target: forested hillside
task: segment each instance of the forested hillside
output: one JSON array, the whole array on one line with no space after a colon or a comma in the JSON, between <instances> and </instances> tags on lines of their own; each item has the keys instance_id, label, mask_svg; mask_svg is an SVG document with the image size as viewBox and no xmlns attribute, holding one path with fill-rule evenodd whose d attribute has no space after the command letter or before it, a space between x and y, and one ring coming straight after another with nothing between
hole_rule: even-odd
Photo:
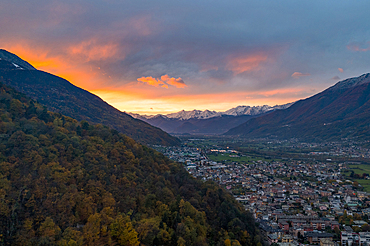
<instances>
[{"instance_id":1,"label":"forested hillside","mask_svg":"<svg viewBox=\"0 0 370 246\"><path fill-rule=\"evenodd\" d=\"M47 111L45 107L10 88L0 83L0 245L205 245L258 245L260 240L252 217L226 192L214 183L200 181L193 178L178 164L171 161L159 153L138 143L119 132L102 125L93 125L85 121L80 122L60 114Z\"/></svg>"}]
</instances>

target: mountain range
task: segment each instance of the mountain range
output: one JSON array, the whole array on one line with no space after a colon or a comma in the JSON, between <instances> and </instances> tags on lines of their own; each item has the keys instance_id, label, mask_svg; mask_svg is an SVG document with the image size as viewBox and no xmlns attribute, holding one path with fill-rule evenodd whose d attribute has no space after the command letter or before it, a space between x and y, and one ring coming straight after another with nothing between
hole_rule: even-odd
<instances>
[{"instance_id":1,"label":"mountain range","mask_svg":"<svg viewBox=\"0 0 370 246\"><path fill-rule=\"evenodd\" d=\"M270 111L287 108L294 103L286 103L288 104L271 106L266 105L260 106L239 106L230 109L226 111L219 111L221 112L206 110L202 111L200 110L196 110L188 111L182 110L176 113L151 115L142 115L131 113L127 113L137 118L150 119L159 116L166 118L182 120L197 119L206 119L223 116L245 116L243 115L253 116L263 114Z\"/></svg>"},{"instance_id":2,"label":"mountain range","mask_svg":"<svg viewBox=\"0 0 370 246\"><path fill-rule=\"evenodd\" d=\"M168 134L160 129L118 110L107 103L97 96L72 84L68 81L59 77L36 69L31 65L17 56L5 50L0 50L0 81L12 87L36 100L47 107L51 111L60 113L78 120L86 120L93 123L106 125L111 127L144 144L176 145L180 144L180 140Z\"/></svg>"},{"instance_id":3,"label":"mountain range","mask_svg":"<svg viewBox=\"0 0 370 246\"><path fill-rule=\"evenodd\" d=\"M327 89L311 97L292 103L270 107L265 105L252 107L248 106L239 106L223 112L219 112L206 110L181 111L177 113L162 115L149 116L131 114L136 118L138 118L171 133L185 134L220 134L251 138L265 138L286 139L295 138L307 141L331 141L347 138L366 140L370 134L370 74L365 74L358 77L350 78L339 82Z\"/></svg>"},{"instance_id":4,"label":"mountain range","mask_svg":"<svg viewBox=\"0 0 370 246\"><path fill-rule=\"evenodd\" d=\"M351 78L338 82L333 86L313 96L303 100L299 100L287 109L275 111L270 113L250 120L228 131L225 135L234 135L251 138L276 138L280 139L297 138L311 141L332 140L339 140L343 138L351 138L355 139L368 140L370 133L370 74L368 73L355 78Z\"/></svg>"},{"instance_id":5,"label":"mountain range","mask_svg":"<svg viewBox=\"0 0 370 246\"><path fill-rule=\"evenodd\" d=\"M128 113L132 116L147 122L152 125L158 127L167 132L172 133L178 133L182 134L186 133L195 134L221 134L226 132L230 129L239 125L253 118L273 111L287 108L294 103L289 103L284 105L277 105L272 107L267 105L259 106L238 106L223 112L212 111L208 110L203 111L197 110L187 111L183 110L179 112L164 115L160 114L152 116L153 115L143 115Z\"/></svg>"},{"instance_id":6,"label":"mountain range","mask_svg":"<svg viewBox=\"0 0 370 246\"><path fill-rule=\"evenodd\" d=\"M109 126L144 144L178 145L180 140L166 133L199 134L221 134L252 138L277 138L281 139L296 138L315 141L328 140L337 140L343 138L350 138L365 139L369 136L370 114L370 74L365 74L359 77L347 79L339 82L333 86L311 97L289 104L271 107L267 106L241 106L222 112L205 110L181 111L173 114L152 116L136 115L131 116L114 108L95 95L73 85L68 81L56 76L36 69L31 65L17 56L4 50L0 50L0 81L22 92L46 106L49 110L63 114L79 120L86 120L90 122Z\"/></svg>"}]
</instances>

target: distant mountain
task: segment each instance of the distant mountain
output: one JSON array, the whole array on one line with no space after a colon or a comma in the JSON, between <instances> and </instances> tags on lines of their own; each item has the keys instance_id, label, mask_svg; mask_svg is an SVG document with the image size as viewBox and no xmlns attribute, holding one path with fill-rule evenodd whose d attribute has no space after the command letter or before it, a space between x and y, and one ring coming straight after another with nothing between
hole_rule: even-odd
<instances>
[{"instance_id":1,"label":"distant mountain","mask_svg":"<svg viewBox=\"0 0 370 246\"><path fill-rule=\"evenodd\" d=\"M198 110L188 111L183 110L179 112L165 115L148 116L146 115L130 114L134 117L145 121L154 126L158 127L167 132L172 133L185 134L183 133L198 134L221 134L226 132L230 129L235 127L253 118L272 111L289 107L292 103L282 105L277 105L272 107L267 105L261 106L239 106L228 110L224 112L209 111L209 110L202 111Z\"/></svg>"},{"instance_id":2,"label":"distant mountain","mask_svg":"<svg viewBox=\"0 0 370 246\"><path fill-rule=\"evenodd\" d=\"M257 106L238 106L234 108L228 110L222 113L222 115L230 115L234 116L249 115L253 116L262 114L276 110L285 109L291 106L294 102L292 103L288 103L283 105L267 106L269 105Z\"/></svg>"},{"instance_id":3,"label":"distant mountain","mask_svg":"<svg viewBox=\"0 0 370 246\"><path fill-rule=\"evenodd\" d=\"M160 114L156 115L142 115L131 113L127 113L136 118L143 119L149 119L161 116L166 118L183 120L196 119L208 119L216 117L225 116L240 116L244 115L253 116L263 114L267 112L279 109L283 109L287 108L294 103L287 103L289 104L270 106L266 105L260 106L239 106L235 107L223 112L222 111L216 112L218 111L203 110L205 111L197 110L187 111L183 110L178 112L164 115Z\"/></svg>"},{"instance_id":4,"label":"distant mountain","mask_svg":"<svg viewBox=\"0 0 370 246\"><path fill-rule=\"evenodd\" d=\"M171 133L175 133L182 134L186 133L195 134L222 134L230 129L239 125L256 116L245 115L241 116L222 116L205 119L194 119L182 120L171 118L173 119L160 115L154 117L149 119L142 119L150 124L160 128L165 131Z\"/></svg>"},{"instance_id":5,"label":"distant mountain","mask_svg":"<svg viewBox=\"0 0 370 246\"><path fill-rule=\"evenodd\" d=\"M343 138L347 138L368 139L370 135L370 74L365 74L359 77L352 78L339 82L333 86L307 99L298 101L288 108L283 110L276 111L266 115L248 121L239 126L232 129L225 134L229 135L237 135L245 137L269 137L285 139L288 138L297 138L309 140L337 140Z\"/></svg>"},{"instance_id":6,"label":"distant mountain","mask_svg":"<svg viewBox=\"0 0 370 246\"><path fill-rule=\"evenodd\" d=\"M51 74L37 70L28 63L24 61L17 56L4 50L0 50L0 81L15 88L43 104L47 106L49 110L61 113L79 120L86 120L96 124L101 124L109 126L144 144L178 145L180 140L168 134L160 129L138 119L135 119L129 115L116 109L97 96L87 91L75 86L66 80Z\"/></svg>"},{"instance_id":7,"label":"distant mountain","mask_svg":"<svg viewBox=\"0 0 370 246\"><path fill-rule=\"evenodd\" d=\"M220 114L219 112L206 110L205 111L197 110L188 111L182 110L182 111L165 115L165 117L173 119L187 120L190 119L206 119L214 117L220 116Z\"/></svg>"}]
</instances>

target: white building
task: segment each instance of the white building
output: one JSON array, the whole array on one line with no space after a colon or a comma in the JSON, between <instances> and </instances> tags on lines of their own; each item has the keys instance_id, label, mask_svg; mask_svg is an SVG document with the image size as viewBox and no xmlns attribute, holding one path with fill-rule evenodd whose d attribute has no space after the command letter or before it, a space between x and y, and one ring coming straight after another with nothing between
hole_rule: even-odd
<instances>
[{"instance_id":1,"label":"white building","mask_svg":"<svg viewBox=\"0 0 370 246\"><path fill-rule=\"evenodd\" d=\"M359 232L359 237L360 245L363 246L369 246L370 244L370 232Z\"/></svg>"},{"instance_id":2,"label":"white building","mask_svg":"<svg viewBox=\"0 0 370 246\"><path fill-rule=\"evenodd\" d=\"M350 246L355 242L359 242L359 235L356 233L352 232L342 231L341 234L341 245L346 245Z\"/></svg>"}]
</instances>

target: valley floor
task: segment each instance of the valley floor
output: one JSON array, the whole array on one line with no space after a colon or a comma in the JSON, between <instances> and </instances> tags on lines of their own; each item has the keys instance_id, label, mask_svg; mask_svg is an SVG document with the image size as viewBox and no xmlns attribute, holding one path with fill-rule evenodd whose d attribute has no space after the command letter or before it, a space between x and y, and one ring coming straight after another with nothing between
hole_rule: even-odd
<instances>
[{"instance_id":1,"label":"valley floor","mask_svg":"<svg viewBox=\"0 0 370 246\"><path fill-rule=\"evenodd\" d=\"M354 142L340 143L300 143L296 141L253 141L233 140L225 138L216 138L198 137L197 139L186 138L182 147L166 147L156 146L156 148L170 158L182 163L193 176L204 181L211 180L217 183L233 194L236 199L244 205L245 209L253 213L260 226L261 230L265 232L265 240L270 243L277 243L290 242L311 244L325 241L341 242L343 246L348 242L364 240L370 236L370 192L370 153L368 149Z\"/></svg>"}]
</instances>

